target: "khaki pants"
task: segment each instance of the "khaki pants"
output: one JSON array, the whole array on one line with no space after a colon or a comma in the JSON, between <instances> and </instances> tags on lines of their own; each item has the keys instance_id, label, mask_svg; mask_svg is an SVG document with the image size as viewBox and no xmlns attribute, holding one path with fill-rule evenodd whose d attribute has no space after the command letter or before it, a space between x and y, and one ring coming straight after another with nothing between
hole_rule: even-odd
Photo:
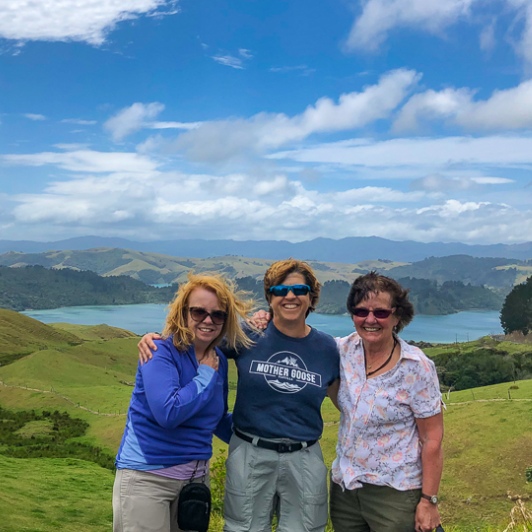
<instances>
[{"instance_id":1,"label":"khaki pants","mask_svg":"<svg viewBox=\"0 0 532 532\"><path fill-rule=\"evenodd\" d=\"M273 514L278 516L277 532L324 532L328 516L327 501L327 471L319 444L291 453L281 453L271 450L260 448L233 435L231 439L226 467L227 467L224 512L225 523L224 532L271 532Z\"/></svg>"},{"instance_id":2,"label":"khaki pants","mask_svg":"<svg viewBox=\"0 0 532 532\"><path fill-rule=\"evenodd\" d=\"M364 483L362 488L350 490L342 490L341 486L331 481L330 511L334 532L415 532L415 511L420 499L421 489L402 491L386 486L380 486Z\"/></svg>"},{"instance_id":3,"label":"khaki pants","mask_svg":"<svg viewBox=\"0 0 532 532\"><path fill-rule=\"evenodd\" d=\"M113 532L180 532L177 523L177 500L182 487L189 482L160 476L149 472L126 469L117 470L113 490ZM203 478L199 478L194 482L201 482Z\"/></svg>"}]
</instances>

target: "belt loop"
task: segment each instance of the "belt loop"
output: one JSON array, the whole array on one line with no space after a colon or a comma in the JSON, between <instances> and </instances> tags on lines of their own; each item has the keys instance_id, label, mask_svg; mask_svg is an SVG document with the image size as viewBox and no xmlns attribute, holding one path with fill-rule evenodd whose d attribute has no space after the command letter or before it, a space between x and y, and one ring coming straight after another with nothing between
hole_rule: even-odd
<instances>
[{"instance_id":1,"label":"belt loop","mask_svg":"<svg viewBox=\"0 0 532 532\"><path fill-rule=\"evenodd\" d=\"M251 442L253 446L258 446L259 439L260 438L256 436L254 437L253 437Z\"/></svg>"},{"instance_id":2,"label":"belt loop","mask_svg":"<svg viewBox=\"0 0 532 532\"><path fill-rule=\"evenodd\" d=\"M307 441L303 441L305 442L301 442L301 446L302 445L301 449L304 449L308 447L308 445Z\"/></svg>"}]
</instances>

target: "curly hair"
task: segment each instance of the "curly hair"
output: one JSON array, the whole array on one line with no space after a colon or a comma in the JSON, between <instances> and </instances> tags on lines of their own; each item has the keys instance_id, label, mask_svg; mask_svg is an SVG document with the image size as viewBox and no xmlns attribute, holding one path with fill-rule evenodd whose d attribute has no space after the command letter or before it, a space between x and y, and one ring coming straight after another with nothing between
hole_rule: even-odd
<instances>
[{"instance_id":1,"label":"curly hair","mask_svg":"<svg viewBox=\"0 0 532 532\"><path fill-rule=\"evenodd\" d=\"M249 347L253 343L243 330L242 325L253 308L253 301L249 299L243 299L244 292L237 292L234 284L220 275L200 275L189 273L188 280L185 284L180 285L173 300L170 304L162 336L166 338L173 334L173 344L180 350L186 349L193 344L195 339L193 330L188 327L188 303L190 295L196 288L202 288L212 292L217 297L221 310L227 313L227 317L219 334L208 347L209 349L216 345L225 337L225 341L229 348Z\"/></svg>"},{"instance_id":2,"label":"curly hair","mask_svg":"<svg viewBox=\"0 0 532 532\"><path fill-rule=\"evenodd\" d=\"M398 282L391 278L380 274L375 271L372 271L359 277L353 282L348 295L346 304L347 310L352 317L354 308L361 302L367 299L370 294L384 293L391 295L391 306L395 308L395 315L399 321L395 328L396 332L400 331L411 322L414 316L414 308L408 297L408 290L403 288Z\"/></svg>"},{"instance_id":3,"label":"curly hair","mask_svg":"<svg viewBox=\"0 0 532 532\"><path fill-rule=\"evenodd\" d=\"M303 261L290 258L285 260L276 261L267 270L264 277L264 290L266 299L269 304L273 295L268 290L273 286L282 284L288 275L295 273L301 274L305 279L305 283L310 286L310 305L306 315L315 310L320 296L321 285L309 264Z\"/></svg>"}]
</instances>

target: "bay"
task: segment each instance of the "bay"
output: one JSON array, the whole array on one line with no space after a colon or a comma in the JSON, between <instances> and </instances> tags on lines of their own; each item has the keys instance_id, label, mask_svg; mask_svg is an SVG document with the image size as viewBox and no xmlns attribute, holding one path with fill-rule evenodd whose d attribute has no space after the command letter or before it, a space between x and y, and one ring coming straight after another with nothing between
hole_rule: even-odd
<instances>
[{"instance_id":1,"label":"bay","mask_svg":"<svg viewBox=\"0 0 532 532\"><path fill-rule=\"evenodd\" d=\"M56 323L60 322L90 325L104 324L129 330L140 335L150 331L162 331L168 305L158 304L141 304L137 305L67 307L44 310L24 311L23 314L45 323ZM502 334L498 311L465 311L459 313L441 316L423 315L416 315L412 323L401 332L400 336L406 340L421 341L436 343L446 343L471 341L487 335ZM351 319L346 315L327 315L314 313L309 315L308 323L318 329L335 336L345 336L354 331Z\"/></svg>"}]
</instances>

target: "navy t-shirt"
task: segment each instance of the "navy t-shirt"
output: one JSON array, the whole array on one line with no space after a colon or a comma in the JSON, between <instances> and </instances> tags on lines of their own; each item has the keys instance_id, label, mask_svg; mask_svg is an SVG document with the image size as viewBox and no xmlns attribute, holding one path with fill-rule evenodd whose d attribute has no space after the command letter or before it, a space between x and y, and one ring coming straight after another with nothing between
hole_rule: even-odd
<instances>
[{"instance_id":1,"label":"navy t-shirt","mask_svg":"<svg viewBox=\"0 0 532 532\"><path fill-rule=\"evenodd\" d=\"M263 334L251 333L250 336L255 343L252 347L237 352L222 348L227 357L234 359L238 370L237 394L233 414L233 425L239 430L262 438L288 438L299 441L308 441L317 439L322 435L323 423L321 415L321 406L326 394L328 386L339 377L339 353L334 339L329 335L312 328L310 333L304 338L294 338L281 333L271 322Z\"/></svg>"}]
</instances>

